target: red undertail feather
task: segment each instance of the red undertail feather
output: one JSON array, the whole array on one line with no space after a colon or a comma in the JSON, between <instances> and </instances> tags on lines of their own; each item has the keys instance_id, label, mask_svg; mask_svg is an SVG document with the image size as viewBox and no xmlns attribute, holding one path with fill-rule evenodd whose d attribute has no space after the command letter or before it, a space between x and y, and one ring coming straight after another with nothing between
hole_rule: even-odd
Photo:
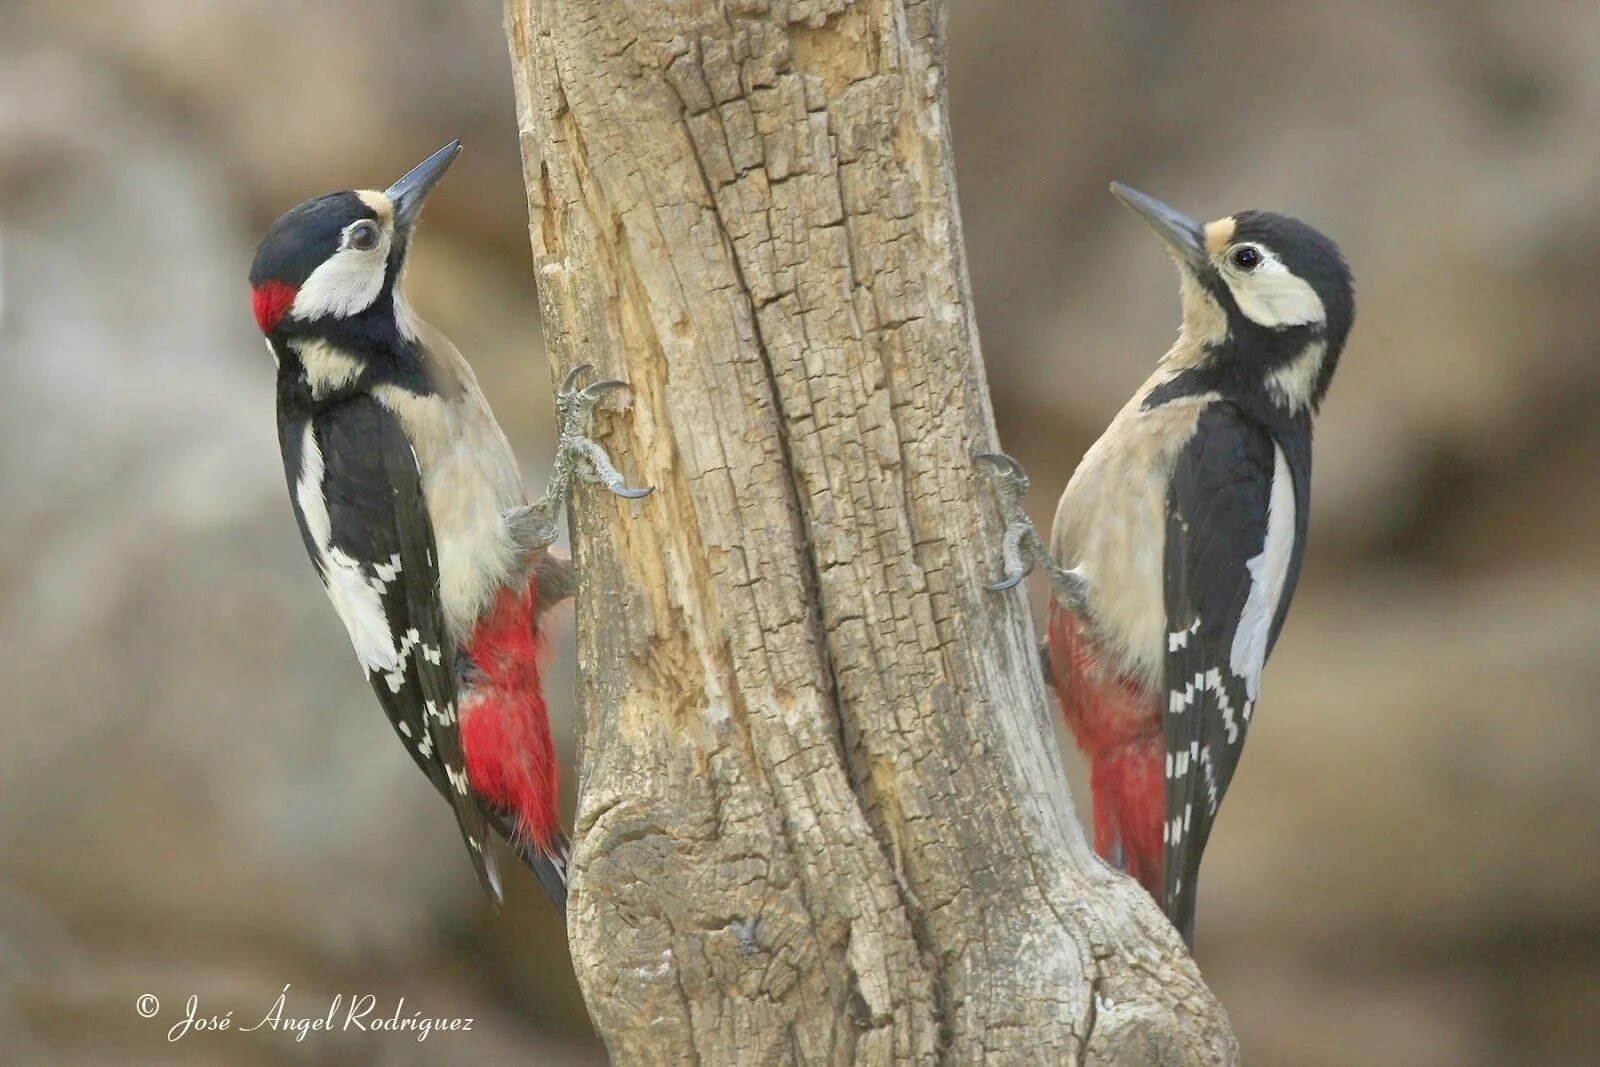
<instances>
[{"instance_id":1,"label":"red undertail feather","mask_svg":"<svg viewBox=\"0 0 1600 1067\"><path fill-rule=\"evenodd\" d=\"M1095 645L1072 614L1052 607L1047 637L1056 692L1077 746L1090 764L1096 852L1138 880L1157 900L1161 900L1163 849L1161 829L1165 816L1164 745L1159 696L1134 680L1102 671L1097 664Z\"/></svg>"},{"instance_id":2,"label":"red undertail feather","mask_svg":"<svg viewBox=\"0 0 1600 1067\"><path fill-rule=\"evenodd\" d=\"M461 735L470 786L488 805L514 816L517 831L543 852L551 854L558 836L558 771L540 677L536 582L531 580L523 590L503 589L470 637L466 648L481 675L461 708Z\"/></svg>"}]
</instances>

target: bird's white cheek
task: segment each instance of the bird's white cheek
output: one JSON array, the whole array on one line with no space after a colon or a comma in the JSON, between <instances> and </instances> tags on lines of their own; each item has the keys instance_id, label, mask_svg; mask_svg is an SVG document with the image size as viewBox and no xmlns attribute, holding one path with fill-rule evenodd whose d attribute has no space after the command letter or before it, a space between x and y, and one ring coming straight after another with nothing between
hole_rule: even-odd
<instances>
[{"instance_id":1,"label":"bird's white cheek","mask_svg":"<svg viewBox=\"0 0 1600 1067\"><path fill-rule=\"evenodd\" d=\"M386 268L386 244L365 252L349 249L340 250L314 270L297 292L290 312L295 318L310 321L326 316L341 318L357 314L371 306L382 289Z\"/></svg>"},{"instance_id":2,"label":"bird's white cheek","mask_svg":"<svg viewBox=\"0 0 1600 1067\"><path fill-rule=\"evenodd\" d=\"M1253 321L1264 327L1276 328L1325 322L1326 313L1322 300L1306 281L1276 263L1270 264L1254 274L1240 277L1225 273L1225 279L1241 312Z\"/></svg>"}]
</instances>

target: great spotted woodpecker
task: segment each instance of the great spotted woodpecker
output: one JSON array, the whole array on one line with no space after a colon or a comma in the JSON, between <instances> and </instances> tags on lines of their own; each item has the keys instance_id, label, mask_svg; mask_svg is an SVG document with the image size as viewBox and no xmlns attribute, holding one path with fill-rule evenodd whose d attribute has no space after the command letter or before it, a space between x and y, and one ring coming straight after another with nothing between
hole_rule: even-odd
<instances>
[{"instance_id":1,"label":"great spotted woodpecker","mask_svg":"<svg viewBox=\"0 0 1600 1067\"><path fill-rule=\"evenodd\" d=\"M1192 946L1197 878L1203 850L1237 764L1259 695L1262 669L1283 625L1304 557L1310 496L1312 426L1352 324L1355 304L1350 273L1334 242L1300 221L1273 213L1247 211L1202 226L1143 193L1114 184L1111 191L1161 235L1179 265L1182 320L1178 340L1083 458L1060 499L1047 552L1022 510L1027 478L1015 459L991 453L1007 530L1002 550L1006 576L991 587L1000 591L1017 585L1036 564L1047 572L1053 591L1045 651L1046 665L1074 739L1090 765L1096 850L1143 884Z\"/></svg>"},{"instance_id":2,"label":"great spotted woodpecker","mask_svg":"<svg viewBox=\"0 0 1600 1067\"><path fill-rule=\"evenodd\" d=\"M277 420L290 499L303 541L383 708L413 758L452 807L479 879L496 904L503 891L487 837L491 825L527 862L564 915L568 845L558 823L556 762L540 680L541 611L575 591L569 563L548 551L571 476L602 483L619 497L638 498L586 433L595 403L622 382L600 381L579 390L575 370L557 395L561 434L554 469L542 500L528 505L514 456L466 361L448 340L413 314L402 296L402 275L423 201L461 150L452 141L386 189L337 192L306 201L277 219L260 244L250 274L254 314L277 365Z\"/></svg>"}]
</instances>

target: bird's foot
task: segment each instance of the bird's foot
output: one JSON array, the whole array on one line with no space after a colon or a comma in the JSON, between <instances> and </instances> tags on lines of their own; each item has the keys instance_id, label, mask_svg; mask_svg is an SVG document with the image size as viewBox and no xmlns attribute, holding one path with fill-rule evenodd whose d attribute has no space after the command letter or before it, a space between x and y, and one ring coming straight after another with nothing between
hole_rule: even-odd
<instances>
[{"instance_id":1,"label":"bird's foot","mask_svg":"<svg viewBox=\"0 0 1600 1067\"><path fill-rule=\"evenodd\" d=\"M567 472L586 482L601 484L613 494L628 499L641 499L653 492L653 487L629 488L603 448L589 437L594 408L608 393L628 389L627 383L616 379L600 380L582 388L577 387L576 381L593 368L586 363L572 369L567 375L557 396L557 406L560 428L557 464L567 464Z\"/></svg>"},{"instance_id":2,"label":"bird's foot","mask_svg":"<svg viewBox=\"0 0 1600 1067\"><path fill-rule=\"evenodd\" d=\"M986 452L975 455L974 459L989 464L995 471L994 479L997 500L1002 518L1006 525L1001 546L1003 577L987 587L994 592L1002 592L1017 586L1034 568L1039 553L1033 550L1039 540L1023 503L1030 485L1028 476L1020 463L1007 454Z\"/></svg>"},{"instance_id":3,"label":"bird's foot","mask_svg":"<svg viewBox=\"0 0 1600 1067\"><path fill-rule=\"evenodd\" d=\"M973 457L994 467L997 502L1006 527L1001 546L1003 576L988 587L991 591L1002 592L1015 587L1036 568L1044 570L1051 583L1053 595L1060 606L1080 616L1086 615L1087 582L1080 572L1063 568L1051 557L1026 512L1024 503L1030 482L1025 470L1017 460L1003 453L980 453Z\"/></svg>"},{"instance_id":4,"label":"bird's foot","mask_svg":"<svg viewBox=\"0 0 1600 1067\"><path fill-rule=\"evenodd\" d=\"M582 363L565 376L556 398L559 433L554 464L545 493L538 502L515 509L509 517L517 541L526 548L544 547L554 542L559 532L557 521L568 487L574 478L589 483L601 484L613 494L630 500L643 498L653 492L653 487L633 488L626 485L604 448L590 438L594 409L608 393L628 388L626 382L614 379L597 381L580 388L576 382L594 367Z\"/></svg>"}]
</instances>

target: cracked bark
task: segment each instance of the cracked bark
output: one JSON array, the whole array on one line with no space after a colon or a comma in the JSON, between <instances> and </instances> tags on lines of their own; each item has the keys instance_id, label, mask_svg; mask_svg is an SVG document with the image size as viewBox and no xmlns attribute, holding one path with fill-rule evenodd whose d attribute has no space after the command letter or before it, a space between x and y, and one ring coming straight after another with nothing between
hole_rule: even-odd
<instances>
[{"instance_id":1,"label":"cracked bark","mask_svg":"<svg viewBox=\"0 0 1600 1067\"><path fill-rule=\"evenodd\" d=\"M1000 527L972 454L997 444L967 283L946 121L942 8L932 1L507 0L507 19L540 298L554 375L584 361L635 386L630 412L601 417L601 434L633 481L658 487L641 506L582 490L573 499L574 550L583 579L578 616L583 742L570 923L572 954L594 1024L620 1063L955 1062L1220 1063L1237 1058L1226 1018L1167 922L1137 887L1096 862L1079 831L1050 732L1031 623L1021 597L986 593Z\"/></svg>"}]
</instances>

